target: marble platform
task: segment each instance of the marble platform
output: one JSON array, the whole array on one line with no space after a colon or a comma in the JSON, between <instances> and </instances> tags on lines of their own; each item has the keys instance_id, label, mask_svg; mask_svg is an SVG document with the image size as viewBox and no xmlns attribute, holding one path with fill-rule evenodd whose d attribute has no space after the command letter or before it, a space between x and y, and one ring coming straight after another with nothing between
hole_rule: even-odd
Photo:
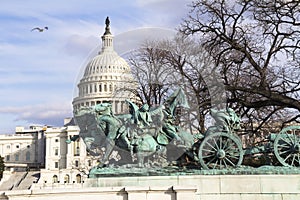
<instances>
[{"instance_id":1,"label":"marble platform","mask_svg":"<svg viewBox=\"0 0 300 200\"><path fill-rule=\"evenodd\" d=\"M56 200L69 198L73 200L89 199L90 200L153 200L218 200L293 200L300 199L300 174L291 174L287 175L281 174L275 174L265 175L257 174L255 175L187 175L165 176L129 177L113 177L93 178L87 179L84 183L78 184L50 184L46 185L36 184L29 190L3 191L0 199L8 199L23 200L27 199L38 200Z\"/></svg>"}]
</instances>

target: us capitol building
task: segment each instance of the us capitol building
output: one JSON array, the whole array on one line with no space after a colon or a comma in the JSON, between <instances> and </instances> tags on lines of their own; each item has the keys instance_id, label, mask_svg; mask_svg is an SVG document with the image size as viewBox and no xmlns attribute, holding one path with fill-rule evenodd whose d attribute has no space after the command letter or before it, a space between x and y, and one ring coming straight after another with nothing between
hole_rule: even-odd
<instances>
[{"instance_id":1,"label":"us capitol building","mask_svg":"<svg viewBox=\"0 0 300 200\"><path fill-rule=\"evenodd\" d=\"M37 200L52 200L65 199L80 200L84 199L95 200L186 200L209 200L213 199L226 200L231 199L248 200L259 199L263 200L276 199L280 200L295 199L300 199L300 174L234 174L230 175L214 174L214 169L210 175L192 174L174 174L162 176L155 175L135 176L120 176L116 173L114 177L106 177L88 178L87 174L96 161L86 150L86 146L80 138L69 144L67 142L70 138L79 134L79 128L72 118L65 118L63 127L31 126L27 129L23 127L17 127L14 135L0 135L0 155L4 158L5 168L0 184L0 200L22 200L26 199ZM73 107L74 111L82 107L91 106L105 102L111 102L114 114L127 112L126 99L135 100L134 96L127 92L125 88L133 88L137 86L132 76L130 68L124 59L119 56L113 49L113 37L110 31L110 22L107 17L105 31L102 37L102 48L100 53L90 60L85 69L81 79L78 84L78 95L73 100ZM138 172L144 168L135 168L127 167L131 174Z\"/></svg>"},{"instance_id":2,"label":"us capitol building","mask_svg":"<svg viewBox=\"0 0 300 200\"><path fill-rule=\"evenodd\" d=\"M86 149L84 142L79 138L74 142L67 144L66 141L71 137L79 134L79 128L75 123L73 118L66 118L63 127L31 126L27 129L23 127L16 127L16 132L12 135L0 135L0 154L4 159L6 169L0 184L0 190L24 189L28 189L32 183L39 183L44 185L63 184L82 184L87 177L86 173L94 164L95 160L91 158ZM134 99L133 95L123 88L135 88L136 84L131 73L131 69L127 62L114 51L113 44L113 36L110 30L110 22L108 17L105 22L106 26L105 31L101 38L102 40L102 49L95 57L90 60L85 69L81 79L78 85L78 96L73 99L73 109L76 110L83 106L93 106L100 103L107 102L112 103L114 113L123 113L127 111L127 106L124 99Z\"/></svg>"}]
</instances>

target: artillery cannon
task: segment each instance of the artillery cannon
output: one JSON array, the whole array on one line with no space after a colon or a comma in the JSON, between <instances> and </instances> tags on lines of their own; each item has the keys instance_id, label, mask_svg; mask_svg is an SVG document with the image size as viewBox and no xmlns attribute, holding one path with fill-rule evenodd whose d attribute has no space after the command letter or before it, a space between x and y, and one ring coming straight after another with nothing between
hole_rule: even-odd
<instances>
[{"instance_id":1,"label":"artillery cannon","mask_svg":"<svg viewBox=\"0 0 300 200\"><path fill-rule=\"evenodd\" d=\"M199 141L198 157L201 165L204 169L221 169L231 167L237 167L241 165L243 161L243 157L247 155L253 155L261 153L273 153L280 164L284 166L295 167L300 167L300 126L289 126L284 128L278 133L270 133L266 139L268 141L265 145L243 148L243 143L236 133L236 124L240 122L232 109L226 117L226 111L221 118L228 118L220 123L220 119L216 119L217 125L209 128L203 139Z\"/></svg>"},{"instance_id":2,"label":"artillery cannon","mask_svg":"<svg viewBox=\"0 0 300 200\"><path fill-rule=\"evenodd\" d=\"M271 133L267 136L265 141L268 142L264 145L251 147L246 148L244 154L245 155L253 155L261 153L269 154L270 153L274 155L279 163L283 166L294 167L299 167L300 165L300 126L288 126L284 128L278 133Z\"/></svg>"}]
</instances>

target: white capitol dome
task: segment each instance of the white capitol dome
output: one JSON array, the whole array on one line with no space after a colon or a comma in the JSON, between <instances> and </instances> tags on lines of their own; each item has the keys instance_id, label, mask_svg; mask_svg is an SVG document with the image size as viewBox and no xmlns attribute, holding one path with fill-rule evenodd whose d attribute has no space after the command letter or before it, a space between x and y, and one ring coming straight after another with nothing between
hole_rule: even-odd
<instances>
[{"instance_id":1,"label":"white capitol dome","mask_svg":"<svg viewBox=\"0 0 300 200\"><path fill-rule=\"evenodd\" d=\"M85 77L93 76L97 75L101 75L101 74L113 71L113 72L117 73L124 72L122 73L130 72L130 68L126 61L115 52L113 51L111 52L106 52L96 56L89 62L85 69L84 76Z\"/></svg>"},{"instance_id":2,"label":"white capitol dome","mask_svg":"<svg viewBox=\"0 0 300 200\"><path fill-rule=\"evenodd\" d=\"M85 68L83 76L77 86L78 86L79 95L73 99L73 109L77 109L83 106L93 106L100 103L107 102L111 102L113 105L113 111L116 113L120 113L124 112L127 106L125 104L125 99L129 99L133 98L133 95L127 91L124 90L124 88L134 88L136 84L131 73L131 69L127 62L114 51L113 46L113 37L111 33L110 34L109 20L107 17L105 32L102 37L102 48L101 52L90 61Z\"/></svg>"}]
</instances>

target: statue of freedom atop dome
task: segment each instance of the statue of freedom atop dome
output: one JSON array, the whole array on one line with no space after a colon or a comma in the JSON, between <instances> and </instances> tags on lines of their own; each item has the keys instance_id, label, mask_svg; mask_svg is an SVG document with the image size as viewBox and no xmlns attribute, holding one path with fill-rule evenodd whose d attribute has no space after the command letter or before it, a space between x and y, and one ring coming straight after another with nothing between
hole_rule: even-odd
<instances>
[{"instance_id":1,"label":"statue of freedom atop dome","mask_svg":"<svg viewBox=\"0 0 300 200\"><path fill-rule=\"evenodd\" d=\"M107 17L105 21L106 27L109 27L110 23L109 17Z\"/></svg>"}]
</instances>

